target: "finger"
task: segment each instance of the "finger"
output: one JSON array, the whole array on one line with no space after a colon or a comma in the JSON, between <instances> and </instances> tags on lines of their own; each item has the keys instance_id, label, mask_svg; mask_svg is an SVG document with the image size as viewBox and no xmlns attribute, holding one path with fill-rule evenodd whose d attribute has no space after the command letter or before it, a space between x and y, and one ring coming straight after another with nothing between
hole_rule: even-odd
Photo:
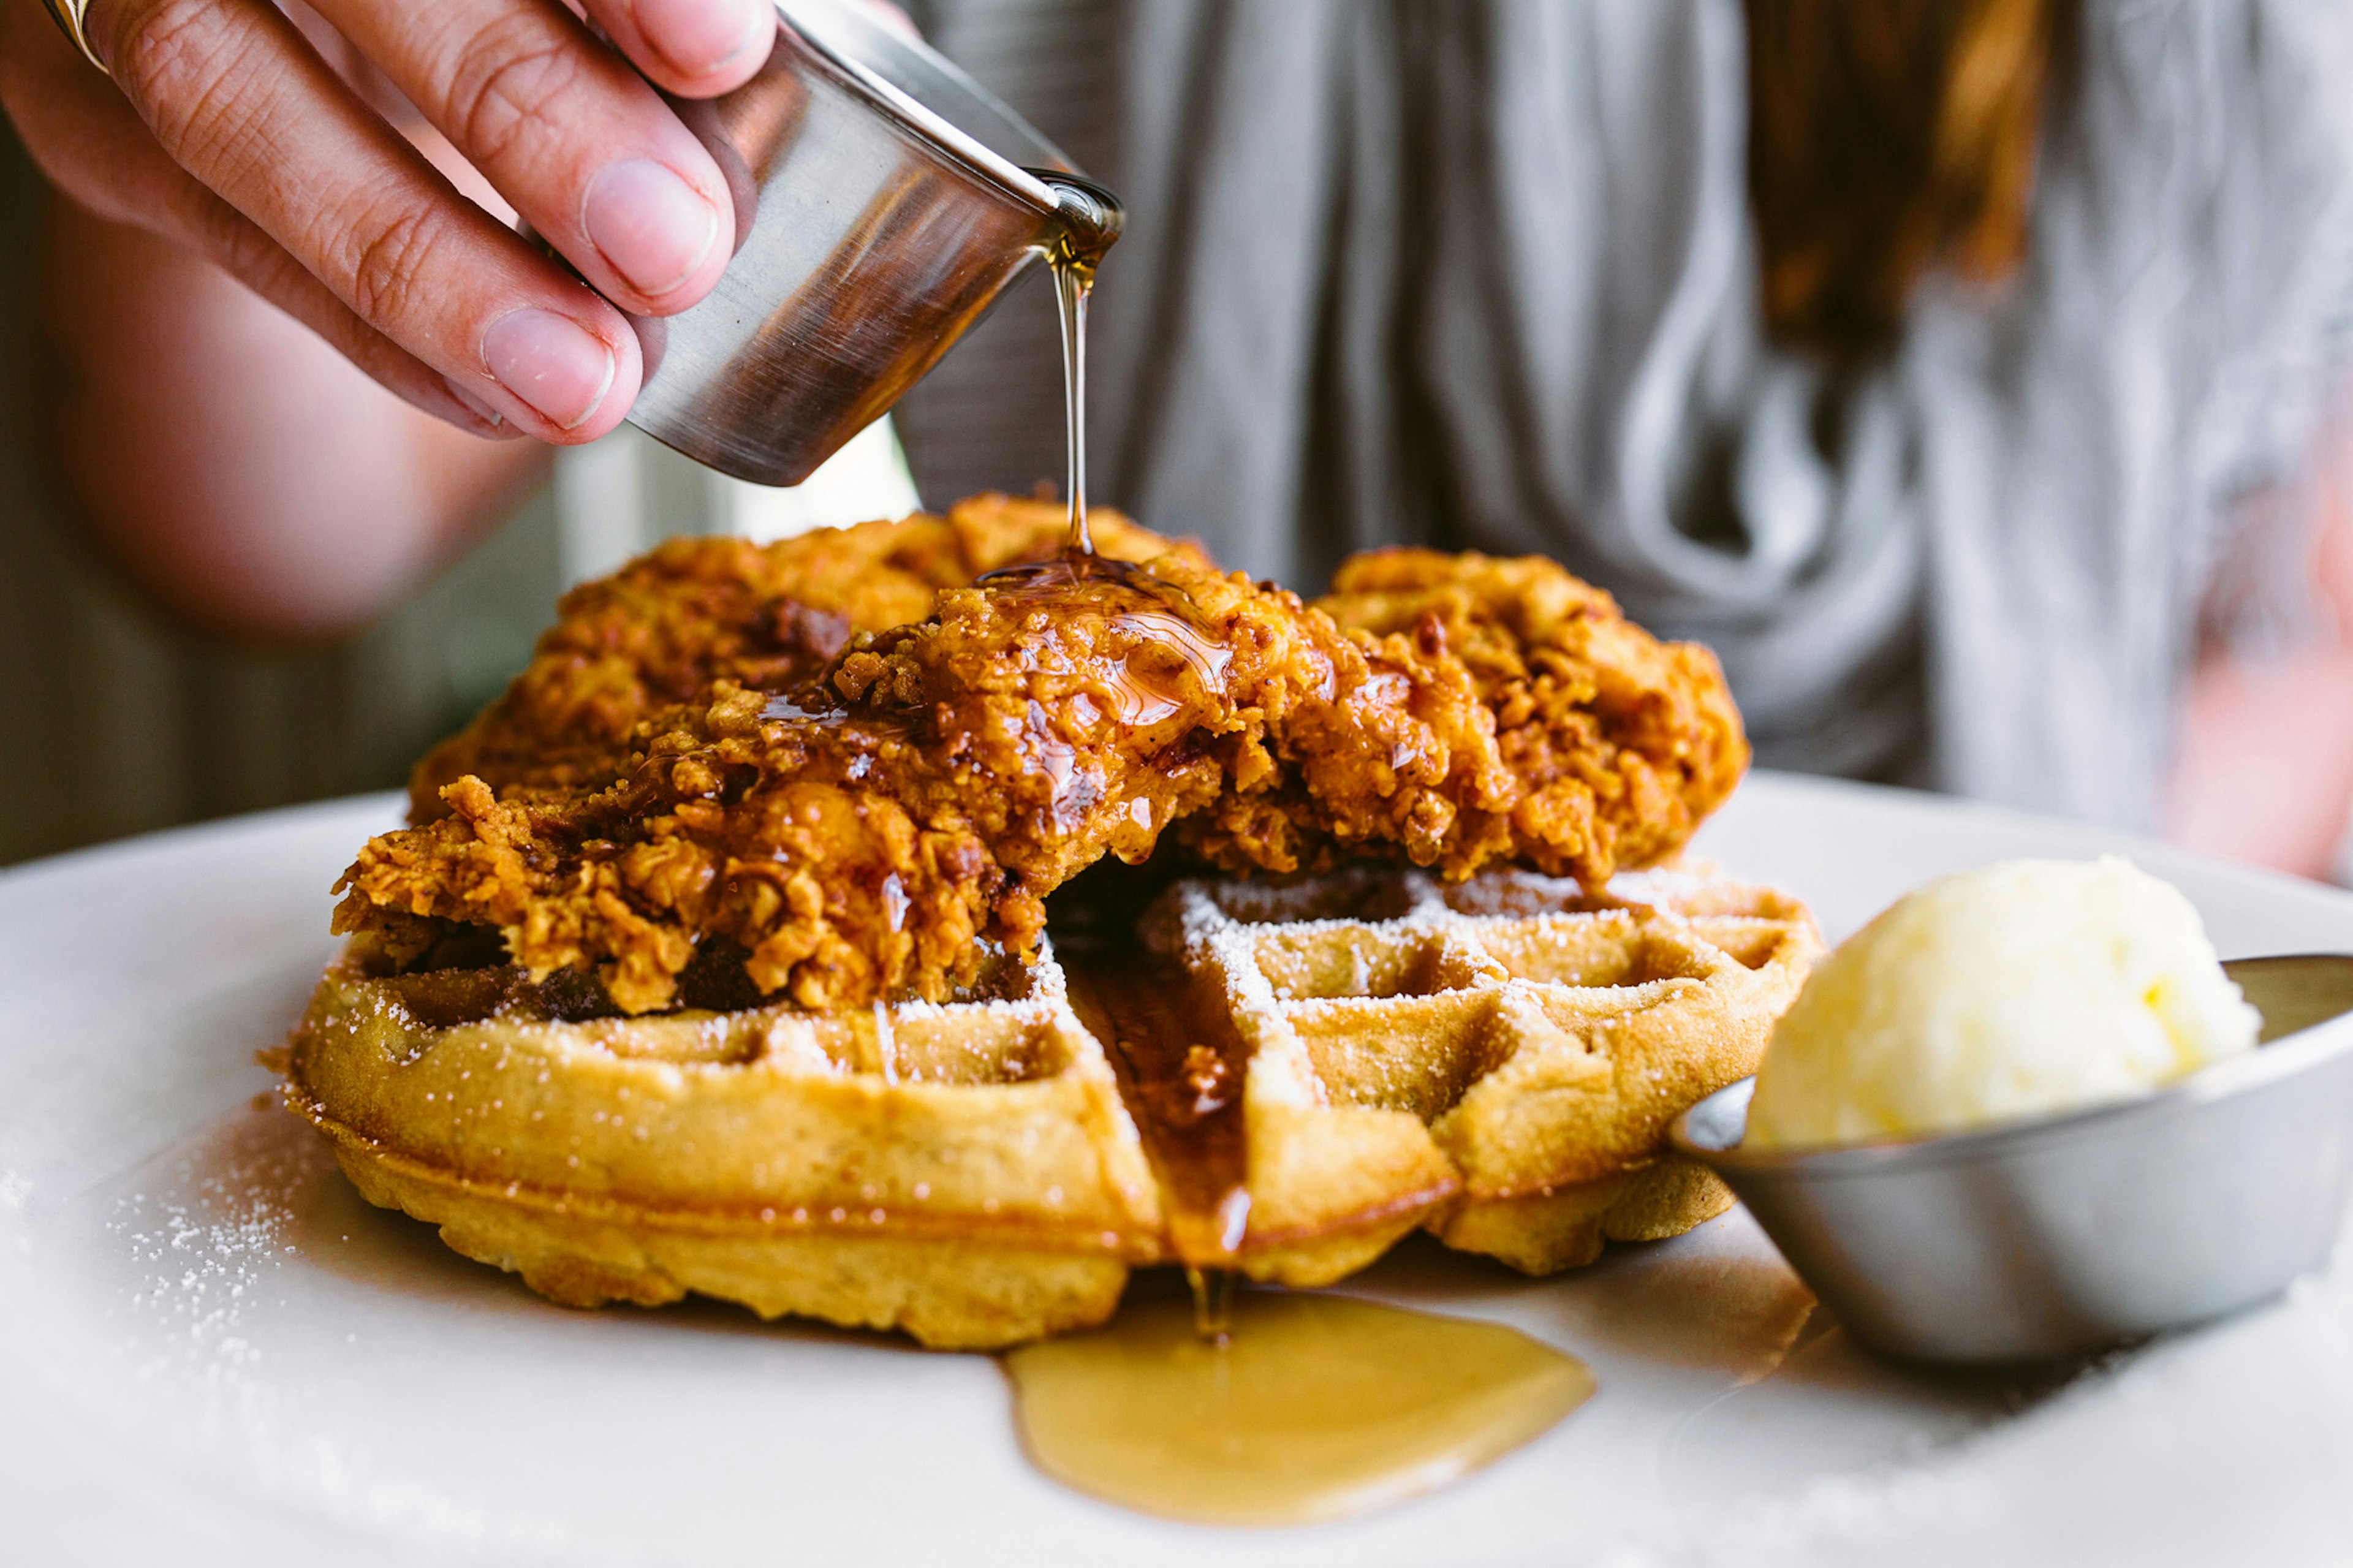
<instances>
[{"instance_id":1,"label":"finger","mask_svg":"<svg viewBox=\"0 0 2353 1568\"><path fill-rule=\"evenodd\" d=\"M524 433L465 378L440 374L367 323L291 255L248 219L211 193L195 186L190 199L198 211L185 226L195 232L198 251L264 299L306 326L369 376L413 405L474 434L494 439L512 439Z\"/></svg>"},{"instance_id":2,"label":"finger","mask_svg":"<svg viewBox=\"0 0 2353 1568\"><path fill-rule=\"evenodd\" d=\"M142 227L204 257L322 338L377 382L413 405L475 435L510 439L521 433L491 408L364 322L268 236L168 159L124 98L45 24L22 35L12 26L0 31L0 77L25 137L54 184L102 220ZM51 71L39 92L19 90L18 72L46 67Z\"/></svg>"},{"instance_id":3,"label":"finger","mask_svg":"<svg viewBox=\"0 0 2353 1568\"><path fill-rule=\"evenodd\" d=\"M641 368L638 340L620 313L455 192L419 153L350 93L279 12L254 0L102 0L88 16L117 82L168 155L285 249L362 321L530 435L568 444L593 438L618 422L637 392Z\"/></svg>"},{"instance_id":4,"label":"finger","mask_svg":"<svg viewBox=\"0 0 2353 1568\"><path fill-rule=\"evenodd\" d=\"M587 13L638 68L663 89L681 97L699 99L718 96L747 82L767 58L779 22L775 0L588 0Z\"/></svg>"},{"instance_id":5,"label":"finger","mask_svg":"<svg viewBox=\"0 0 2353 1568\"><path fill-rule=\"evenodd\" d=\"M724 179L710 155L649 84L554 0L439 0L429 7L370 0L311 0L323 16L349 37L530 223L612 300L638 314L670 314L702 298L716 281L733 248L733 208Z\"/></svg>"}]
</instances>

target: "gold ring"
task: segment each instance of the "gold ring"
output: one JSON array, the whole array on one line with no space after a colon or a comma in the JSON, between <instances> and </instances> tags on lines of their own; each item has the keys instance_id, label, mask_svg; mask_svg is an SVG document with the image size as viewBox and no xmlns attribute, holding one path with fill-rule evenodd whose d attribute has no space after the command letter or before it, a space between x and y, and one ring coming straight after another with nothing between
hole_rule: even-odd
<instances>
[{"instance_id":1,"label":"gold ring","mask_svg":"<svg viewBox=\"0 0 2353 1568\"><path fill-rule=\"evenodd\" d=\"M42 0L45 6L60 29L91 65L111 77L111 73L105 62L96 54L84 31L83 19L91 0Z\"/></svg>"}]
</instances>

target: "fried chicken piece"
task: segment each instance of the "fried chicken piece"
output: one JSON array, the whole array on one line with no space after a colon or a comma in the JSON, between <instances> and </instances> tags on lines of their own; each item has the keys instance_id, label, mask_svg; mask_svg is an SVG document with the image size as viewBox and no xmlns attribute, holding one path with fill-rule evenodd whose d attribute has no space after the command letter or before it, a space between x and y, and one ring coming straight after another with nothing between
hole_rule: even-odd
<instances>
[{"instance_id":1,"label":"fried chicken piece","mask_svg":"<svg viewBox=\"0 0 2353 1568\"><path fill-rule=\"evenodd\" d=\"M808 532L765 545L734 537L673 538L612 574L578 585L565 595L528 668L464 730L428 752L411 774L410 820L421 823L447 814L441 791L468 774L480 778L501 795L552 797L615 782L629 767L632 732L653 713L688 700L719 678L767 692L807 683L860 630L878 631L923 619L939 590L967 584L984 572L1057 553L1068 534L1063 504L988 493L958 502L944 518L923 515ZM1179 547L1106 508L1089 510L1099 552L1140 562Z\"/></svg>"},{"instance_id":2,"label":"fried chicken piece","mask_svg":"<svg viewBox=\"0 0 2353 1568\"><path fill-rule=\"evenodd\" d=\"M1516 788L1494 745L1493 725L1460 660L1425 658L1407 639L1345 633L1290 593L1219 574L1180 552L1140 568L1071 557L941 594L930 622L855 640L816 685L779 697L729 678L640 725L630 744L641 759L613 786L556 798L525 791L502 801L483 779L464 777L443 792L452 815L371 842L339 885L338 931L377 931L391 950L422 948L442 921L493 925L535 980L562 967L595 967L615 1005L632 1013L669 1005L700 943L718 940L740 948L752 985L814 1007L854 1005L910 991L936 1000L971 977L989 945L1028 957L1043 921L1044 895L1105 853L1140 861L1166 826L1235 792L1296 786L1335 795L1324 828L1397 846L1423 864L1444 859L1458 822L1510 809ZM1288 759L1269 742L1294 737Z\"/></svg>"},{"instance_id":3,"label":"fried chicken piece","mask_svg":"<svg viewBox=\"0 0 2353 1568\"><path fill-rule=\"evenodd\" d=\"M691 964L728 953L753 991L828 1007L902 994L944 997L994 952L1030 952L1051 889L1106 853L1139 862L1169 826L1198 854L1232 869L1315 869L1356 854L1395 854L1457 878L1507 858L1595 884L1672 850L1737 782L1748 754L1718 668L1704 648L1658 643L1554 563L1396 550L1354 558L1315 608L1284 591L1218 575L1197 552L1177 550L1143 569L1065 558L938 594L930 621L855 638L813 683L793 685L797 662L716 633L849 590L815 556L735 555L715 571L726 616L692 592L664 601L648 571L567 609L575 628L617 619L610 658L635 685L599 723L641 707L625 741L591 734L609 784L536 773L529 726L565 710L531 693L476 731L510 740L519 765L499 781L466 775L441 791L450 815L371 842L339 886L338 931L371 931L394 957L422 952L459 927L493 928L536 980L560 968L595 969L613 1004L632 1013L671 1004ZM958 536L956 565L1021 550L1050 520L991 502L986 540ZM660 708L651 695L702 674L712 679L689 700ZM851 530L819 542L828 551L876 548ZM937 528L900 524L901 537L941 542ZM1107 530L1124 552L1158 541ZM631 612L689 623L634 628Z\"/></svg>"},{"instance_id":4,"label":"fried chicken piece","mask_svg":"<svg viewBox=\"0 0 2353 1568\"><path fill-rule=\"evenodd\" d=\"M1645 866L1679 848L1739 783L1750 758L1740 719L1715 655L1696 643L1662 643L1624 618L1612 598L1551 561L1395 548L1352 556L1316 605L1343 627L1409 637L1426 658L1459 659L1493 720L1496 745L1520 789L1509 810L1462 825L1446 870L1462 875L1487 859L1511 859L1599 887L1618 868ZM1318 842L1315 834L1329 834L1330 792L1311 792L1313 810L1286 796L1291 822L1259 827L1266 840L1293 839L1278 857L1258 849L1214 854L1227 863L1327 865L1352 841ZM1227 849L1206 833L1204 848Z\"/></svg>"}]
</instances>

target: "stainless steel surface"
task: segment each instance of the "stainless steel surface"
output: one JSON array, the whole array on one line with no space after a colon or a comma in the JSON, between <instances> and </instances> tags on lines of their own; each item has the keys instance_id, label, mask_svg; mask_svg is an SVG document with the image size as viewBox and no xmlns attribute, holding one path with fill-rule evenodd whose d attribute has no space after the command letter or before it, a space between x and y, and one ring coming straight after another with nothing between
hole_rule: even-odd
<instances>
[{"instance_id":1,"label":"stainless steel surface","mask_svg":"<svg viewBox=\"0 0 2353 1568\"><path fill-rule=\"evenodd\" d=\"M1091 214L1026 169L1072 171L1059 151L945 60L840 0L779 0L780 28L771 60L749 84L712 103L681 109L725 169L737 195L739 249L711 295L684 312L638 323L649 370L630 420L667 444L727 474L771 485L795 484L902 395L1017 277Z\"/></svg>"},{"instance_id":2,"label":"stainless steel surface","mask_svg":"<svg viewBox=\"0 0 2353 1568\"><path fill-rule=\"evenodd\" d=\"M2353 1153L2353 956L2240 960L2226 966L2266 1019L2263 1047L2142 1099L1969 1132L1816 1150L1743 1151L1750 1079L1694 1105L1672 1128L1674 1147L1722 1174L1810 1287L1858 1340L1894 1356L1957 1363L2015 1362L2064 1356L2205 1320L2265 1299L2326 1262L2343 1223Z\"/></svg>"}]
</instances>

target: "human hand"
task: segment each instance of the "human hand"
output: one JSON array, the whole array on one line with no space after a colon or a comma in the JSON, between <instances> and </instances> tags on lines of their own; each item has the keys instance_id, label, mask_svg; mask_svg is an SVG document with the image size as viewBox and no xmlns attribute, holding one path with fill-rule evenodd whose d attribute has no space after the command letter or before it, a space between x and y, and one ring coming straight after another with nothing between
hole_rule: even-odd
<instances>
[{"instance_id":1,"label":"human hand","mask_svg":"<svg viewBox=\"0 0 2353 1568\"><path fill-rule=\"evenodd\" d=\"M586 13L621 52L604 45L557 0L311 0L317 16L257 0L92 0L84 30L115 79L94 71L54 28L38 0L0 0L0 100L37 163L63 191L102 217L148 229L195 250L306 324L374 378L415 405L477 433L583 443L621 421L643 374L638 342L622 312L670 315L704 296L733 251L736 216L727 180L651 83L682 98L710 98L744 83L765 60L777 21L772 0L586 0ZM485 209L504 202L614 303L584 287ZM405 137L378 110L403 116L412 103L435 134Z\"/></svg>"}]
</instances>

